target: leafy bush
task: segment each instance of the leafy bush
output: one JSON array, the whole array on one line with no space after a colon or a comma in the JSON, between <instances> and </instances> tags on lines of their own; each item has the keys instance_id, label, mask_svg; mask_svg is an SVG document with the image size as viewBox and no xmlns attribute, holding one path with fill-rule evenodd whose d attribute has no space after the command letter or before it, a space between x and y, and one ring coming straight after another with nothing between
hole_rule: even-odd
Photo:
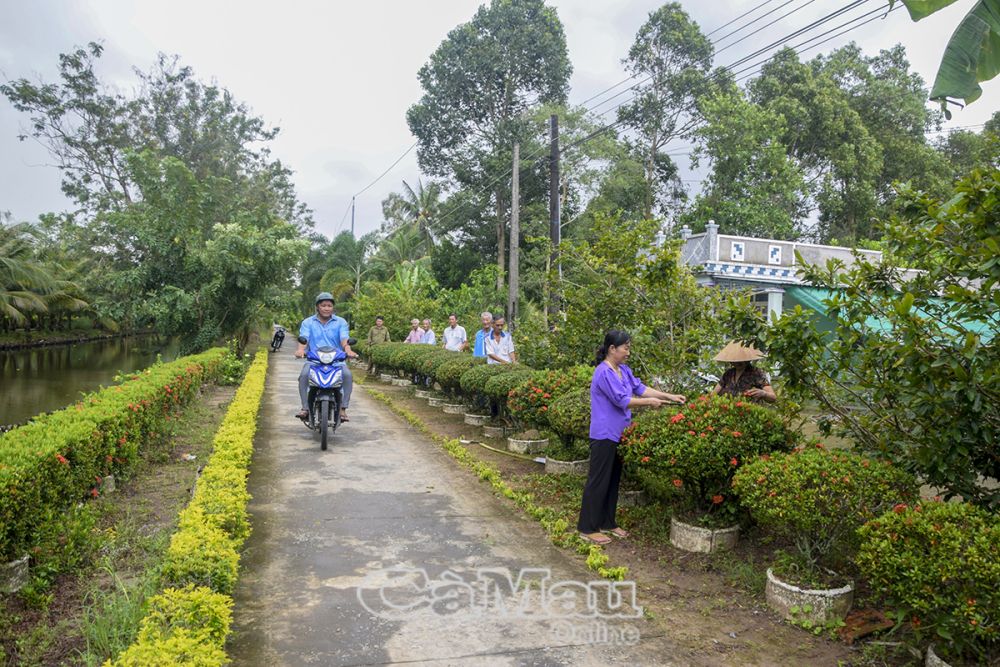
<instances>
[{"instance_id":1,"label":"leafy bush","mask_svg":"<svg viewBox=\"0 0 1000 667\"><path fill-rule=\"evenodd\" d=\"M418 374L436 381L436 374L439 367L457 358L461 353L444 350L440 348L434 348L434 352L425 355L419 359L416 365Z\"/></svg>"},{"instance_id":2,"label":"leafy bush","mask_svg":"<svg viewBox=\"0 0 1000 667\"><path fill-rule=\"evenodd\" d=\"M221 385L230 386L238 385L241 381L250 363L250 354L241 354L240 349L239 342L234 339L229 342L226 354L221 359L217 371L217 383Z\"/></svg>"},{"instance_id":3,"label":"leafy bush","mask_svg":"<svg viewBox=\"0 0 1000 667\"><path fill-rule=\"evenodd\" d=\"M488 381L495 376L517 370L526 370L522 366L514 364L484 364L475 366L467 370L460 378L460 388L463 393L474 398L478 395L485 397L485 386Z\"/></svg>"},{"instance_id":4,"label":"leafy bush","mask_svg":"<svg viewBox=\"0 0 1000 667\"><path fill-rule=\"evenodd\" d=\"M434 346L418 344L403 344L402 348L392 356L392 362L394 369L400 372L411 374L417 372L419 365L424 358L442 350Z\"/></svg>"},{"instance_id":5,"label":"leafy bush","mask_svg":"<svg viewBox=\"0 0 1000 667\"><path fill-rule=\"evenodd\" d=\"M875 460L843 450L828 451L819 444L807 449L797 449L791 453L759 458L740 469L733 480L733 489L740 497L741 502L759 524L794 541L805 576L812 576L823 566L836 569L845 565L857 550L856 529L898 503L911 501L917 497L918 486L914 476L885 461Z\"/></svg>"},{"instance_id":6,"label":"leafy bush","mask_svg":"<svg viewBox=\"0 0 1000 667\"><path fill-rule=\"evenodd\" d=\"M507 403L511 413L517 420L539 428L546 428L549 424L547 412L552 401L571 390L589 386L593 373L593 367L577 366L561 370L538 371L530 377L530 381L522 383L514 387L509 394Z\"/></svg>"},{"instance_id":7,"label":"leafy bush","mask_svg":"<svg viewBox=\"0 0 1000 667\"><path fill-rule=\"evenodd\" d=\"M529 369L519 368L497 375L489 379L484 386L484 393L492 400L498 401L501 405L505 405L510 392L518 385L529 380L535 372Z\"/></svg>"},{"instance_id":8,"label":"leafy bush","mask_svg":"<svg viewBox=\"0 0 1000 667\"><path fill-rule=\"evenodd\" d=\"M228 660L223 648L230 629L232 598L203 587L188 586L182 589L169 588L149 600L149 611L142 622L136 643L123 652L112 664L116 667L164 667L183 664L206 666L227 664Z\"/></svg>"},{"instance_id":9,"label":"leafy bush","mask_svg":"<svg viewBox=\"0 0 1000 667\"><path fill-rule=\"evenodd\" d=\"M225 348L217 348L200 354L182 358L170 363L155 365L143 371L125 376L121 383L86 396L74 405L50 414L40 416L29 424L0 435L0 562L21 558L30 547L45 522L86 497L98 493L99 479L110 473L123 474L131 467L141 444L161 432L172 413L195 396L202 383L215 377Z\"/></svg>"},{"instance_id":10,"label":"leafy bush","mask_svg":"<svg viewBox=\"0 0 1000 667\"><path fill-rule=\"evenodd\" d=\"M406 348L406 344L402 343L387 343L373 347L370 351L370 358L371 362L380 367L390 369L394 368L392 361L395 354Z\"/></svg>"},{"instance_id":11,"label":"leafy bush","mask_svg":"<svg viewBox=\"0 0 1000 667\"><path fill-rule=\"evenodd\" d=\"M762 454L792 449L797 436L785 427L778 415L766 408L728 397L703 396L679 410L664 409L641 412L626 430L622 439L622 451L626 464L641 472L640 476L668 480L682 494L687 504L686 510L701 520L717 523L732 522L736 517L738 506L731 492L732 479L738 468L746 462Z\"/></svg>"},{"instance_id":12,"label":"leafy bush","mask_svg":"<svg viewBox=\"0 0 1000 667\"><path fill-rule=\"evenodd\" d=\"M460 388L460 381L465 372L475 367L486 365L485 359L459 353L461 356L451 360L439 366L436 371L435 380L441 385L442 389L449 393L456 393Z\"/></svg>"},{"instance_id":13,"label":"leafy bush","mask_svg":"<svg viewBox=\"0 0 1000 667\"><path fill-rule=\"evenodd\" d=\"M558 397L549 404L548 419L550 425L564 443L570 445L575 440L588 440L590 427L590 389L577 389Z\"/></svg>"},{"instance_id":14,"label":"leafy bush","mask_svg":"<svg viewBox=\"0 0 1000 667\"><path fill-rule=\"evenodd\" d=\"M963 658L975 664L993 664L1000 654L1000 518L966 503L924 502L911 506L901 504L859 529L861 543L856 563L876 594L881 595L896 612L898 622L909 621L918 638L936 641L935 651L944 658Z\"/></svg>"}]
</instances>

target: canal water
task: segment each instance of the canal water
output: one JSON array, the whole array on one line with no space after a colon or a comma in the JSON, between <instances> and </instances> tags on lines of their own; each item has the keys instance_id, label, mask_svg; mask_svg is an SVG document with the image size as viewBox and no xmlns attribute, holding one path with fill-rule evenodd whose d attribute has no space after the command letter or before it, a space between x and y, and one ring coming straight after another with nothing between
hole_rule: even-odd
<instances>
[{"instance_id":1,"label":"canal water","mask_svg":"<svg viewBox=\"0 0 1000 667\"><path fill-rule=\"evenodd\" d=\"M163 361L170 361L178 356L179 340L150 335L55 346L6 351L0 351L0 425L20 423L37 414L62 408L76 401L80 395L114 383L114 378L118 373L138 370L154 364L159 354Z\"/></svg>"}]
</instances>

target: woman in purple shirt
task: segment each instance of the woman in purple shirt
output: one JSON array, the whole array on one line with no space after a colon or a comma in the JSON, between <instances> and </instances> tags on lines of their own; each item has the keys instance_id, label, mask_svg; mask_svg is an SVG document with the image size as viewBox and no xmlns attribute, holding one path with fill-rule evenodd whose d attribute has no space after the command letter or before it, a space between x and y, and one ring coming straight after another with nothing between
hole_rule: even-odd
<instances>
[{"instance_id":1,"label":"woman in purple shirt","mask_svg":"<svg viewBox=\"0 0 1000 667\"><path fill-rule=\"evenodd\" d=\"M684 403L687 399L682 395L664 393L646 386L636 377L625 363L630 355L630 334L612 329L605 336L603 345L597 351L597 363L591 385L590 457L588 478L584 490L578 528L584 539L597 544L606 544L612 540L604 532L620 538L628 537L628 533L619 527L615 521L622 464L617 448L623 432L631 421L631 408L641 406L659 407L667 403Z\"/></svg>"}]
</instances>

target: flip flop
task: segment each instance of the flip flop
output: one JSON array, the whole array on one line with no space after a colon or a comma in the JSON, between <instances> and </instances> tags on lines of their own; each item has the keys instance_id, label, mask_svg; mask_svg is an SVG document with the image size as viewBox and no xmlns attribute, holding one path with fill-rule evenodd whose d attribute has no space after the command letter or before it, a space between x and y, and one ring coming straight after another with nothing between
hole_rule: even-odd
<instances>
[{"instance_id":1,"label":"flip flop","mask_svg":"<svg viewBox=\"0 0 1000 667\"><path fill-rule=\"evenodd\" d=\"M602 530L601 532L608 535L611 535L617 538L622 539L629 537L629 533L620 527L616 527L616 528L608 530Z\"/></svg>"},{"instance_id":2,"label":"flip flop","mask_svg":"<svg viewBox=\"0 0 1000 667\"><path fill-rule=\"evenodd\" d=\"M308 419L309 414L307 410L301 410L294 416L297 418L304 421L304 420Z\"/></svg>"},{"instance_id":3,"label":"flip flop","mask_svg":"<svg viewBox=\"0 0 1000 667\"><path fill-rule=\"evenodd\" d=\"M350 419L344 414L342 414L340 420L341 423L345 423L350 421Z\"/></svg>"},{"instance_id":4,"label":"flip flop","mask_svg":"<svg viewBox=\"0 0 1000 667\"><path fill-rule=\"evenodd\" d=\"M611 538L607 538L601 539L597 537L592 537L586 534L580 533L580 538L587 542L594 544L603 546L609 544L613 541Z\"/></svg>"}]
</instances>

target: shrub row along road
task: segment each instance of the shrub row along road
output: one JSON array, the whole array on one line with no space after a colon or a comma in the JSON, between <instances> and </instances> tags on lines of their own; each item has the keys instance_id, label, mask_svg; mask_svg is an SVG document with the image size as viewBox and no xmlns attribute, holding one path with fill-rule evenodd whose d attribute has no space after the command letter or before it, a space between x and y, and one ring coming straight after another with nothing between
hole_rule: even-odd
<instances>
[{"instance_id":1,"label":"shrub row along road","mask_svg":"<svg viewBox=\"0 0 1000 667\"><path fill-rule=\"evenodd\" d=\"M300 363L284 350L272 356L250 482L253 534L246 545L238 588L230 653L238 665L348 665L405 664L538 665L673 664L674 645L643 619L568 618L552 606L558 592L550 587L556 581L588 582L597 578L580 563L549 543L540 526L491 493L490 487L451 460L445 452L356 387L349 423L336 433L328 452L321 452L311 433L292 417L298 407L296 380ZM515 578L525 568L550 568L551 576L545 586L525 586L519 594L500 594L505 610L488 602L484 591L501 592L504 586L465 586L448 579L447 570L468 584L480 580L482 568L494 568ZM486 612L477 612L474 605L490 605ZM427 582L413 569L427 572Z\"/></svg>"}]
</instances>

